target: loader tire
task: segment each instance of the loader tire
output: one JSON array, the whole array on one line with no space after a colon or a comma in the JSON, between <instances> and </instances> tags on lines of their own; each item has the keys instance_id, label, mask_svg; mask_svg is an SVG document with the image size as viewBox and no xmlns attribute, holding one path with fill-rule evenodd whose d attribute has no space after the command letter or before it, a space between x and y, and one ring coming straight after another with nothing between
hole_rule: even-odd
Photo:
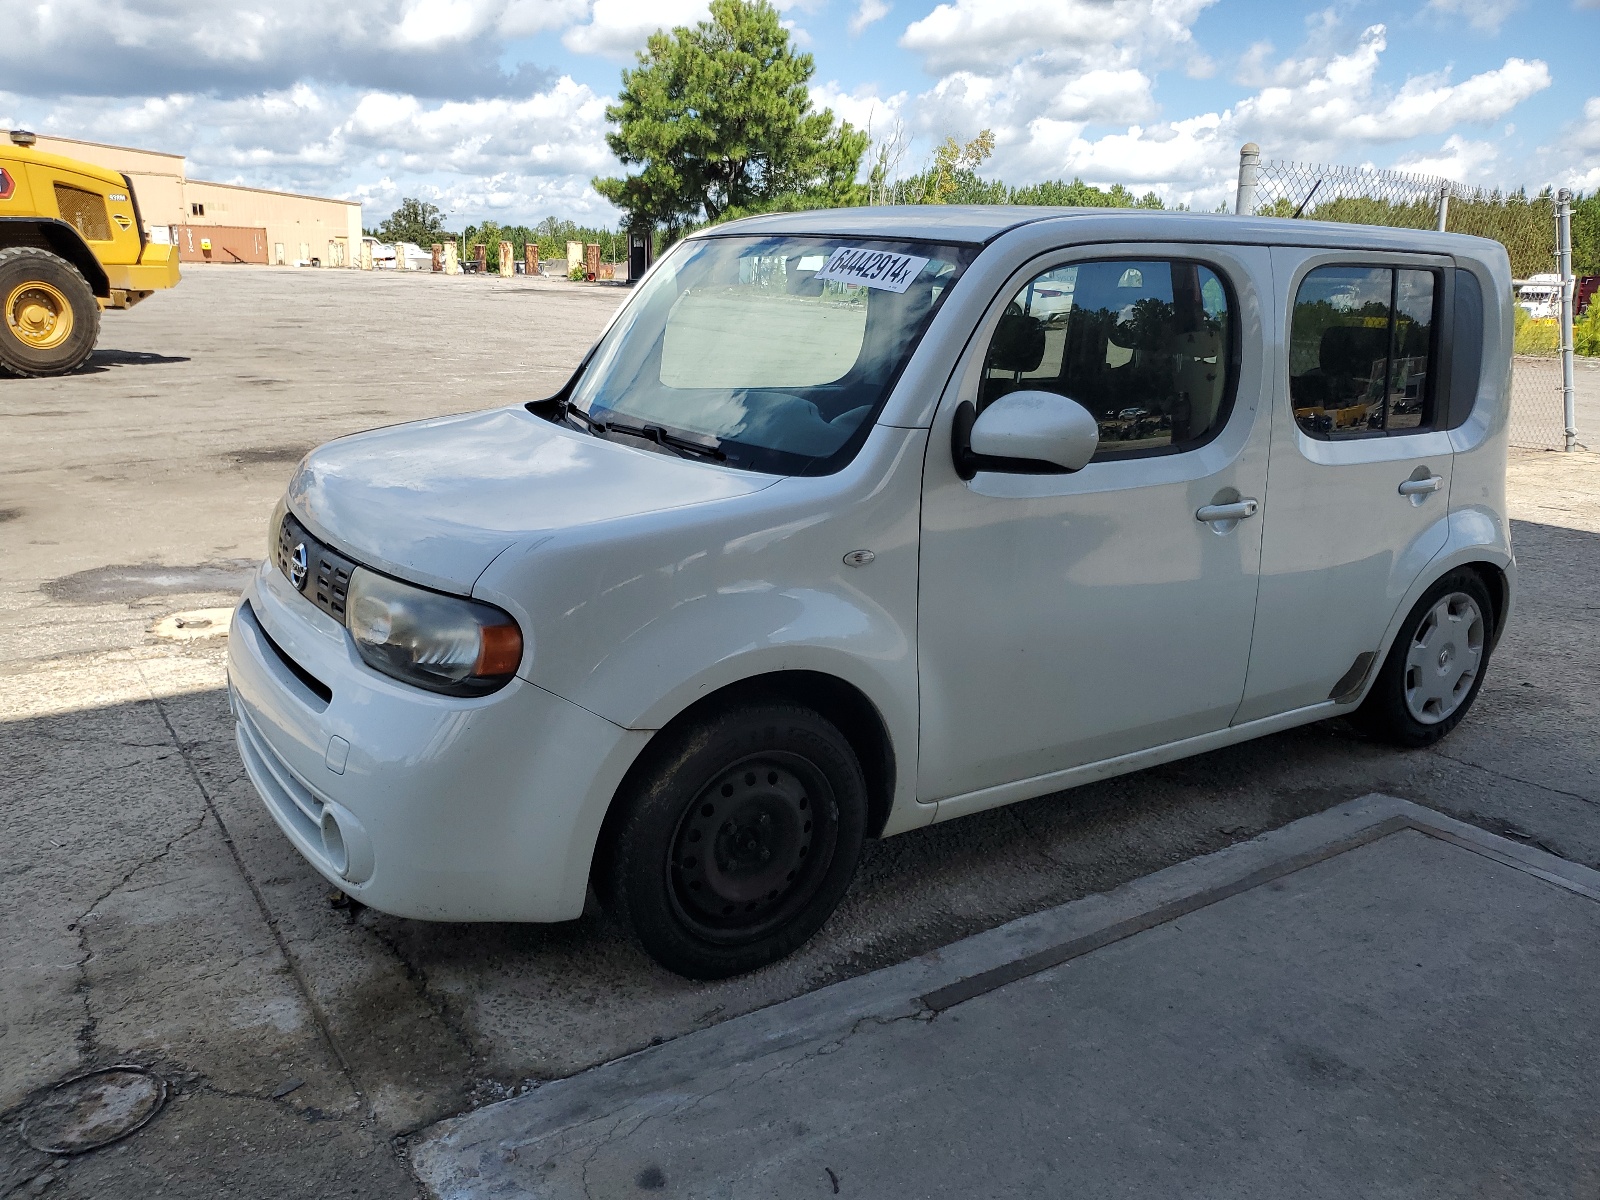
<instances>
[{"instance_id":1,"label":"loader tire","mask_svg":"<svg viewBox=\"0 0 1600 1200\"><path fill-rule=\"evenodd\" d=\"M43 377L68 373L80 367L94 349L99 330L100 308L85 278L66 260L46 250L32 247L16 247L0 250L0 373L21 377Z\"/></svg>"}]
</instances>

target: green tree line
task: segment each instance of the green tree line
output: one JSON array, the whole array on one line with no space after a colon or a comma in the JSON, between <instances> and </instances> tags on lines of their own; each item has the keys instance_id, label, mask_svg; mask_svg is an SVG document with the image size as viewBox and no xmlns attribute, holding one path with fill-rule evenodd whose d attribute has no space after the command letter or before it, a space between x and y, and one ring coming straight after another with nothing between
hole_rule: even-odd
<instances>
[{"instance_id":1,"label":"green tree line","mask_svg":"<svg viewBox=\"0 0 1600 1200\"><path fill-rule=\"evenodd\" d=\"M1495 239L1506 246L1515 278L1556 271L1555 196L1548 187L1531 197L1523 190L1450 200L1447 218L1449 231ZM1436 228L1437 210L1432 199L1401 203L1365 197L1339 197L1311 206L1301 218L1361 224L1428 229ZM1575 275L1600 274L1600 192L1574 198L1571 221ZM1293 217L1295 205L1282 197L1261 215Z\"/></svg>"}]
</instances>

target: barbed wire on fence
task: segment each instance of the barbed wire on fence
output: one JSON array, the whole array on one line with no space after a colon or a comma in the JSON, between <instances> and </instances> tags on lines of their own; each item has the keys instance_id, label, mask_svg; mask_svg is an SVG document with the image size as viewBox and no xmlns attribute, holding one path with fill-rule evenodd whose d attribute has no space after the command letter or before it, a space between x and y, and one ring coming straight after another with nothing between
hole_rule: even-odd
<instances>
[{"instance_id":1,"label":"barbed wire on fence","mask_svg":"<svg viewBox=\"0 0 1600 1200\"><path fill-rule=\"evenodd\" d=\"M1531 198L1521 191L1504 192L1462 185L1444 177L1365 167L1269 161L1259 164L1254 214L1419 229L1437 229L1442 204L1446 219L1445 230L1500 240L1507 247L1514 277L1521 279L1555 270L1555 200L1549 189Z\"/></svg>"}]
</instances>

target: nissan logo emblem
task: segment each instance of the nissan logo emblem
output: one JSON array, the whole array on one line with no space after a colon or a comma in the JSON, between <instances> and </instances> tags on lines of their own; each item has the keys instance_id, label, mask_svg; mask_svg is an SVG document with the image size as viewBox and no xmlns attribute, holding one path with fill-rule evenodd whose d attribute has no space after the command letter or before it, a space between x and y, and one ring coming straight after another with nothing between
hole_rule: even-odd
<instances>
[{"instance_id":1,"label":"nissan logo emblem","mask_svg":"<svg viewBox=\"0 0 1600 1200\"><path fill-rule=\"evenodd\" d=\"M292 552L288 575L290 583L298 590L303 591L308 575L308 557L305 543L297 543Z\"/></svg>"}]
</instances>

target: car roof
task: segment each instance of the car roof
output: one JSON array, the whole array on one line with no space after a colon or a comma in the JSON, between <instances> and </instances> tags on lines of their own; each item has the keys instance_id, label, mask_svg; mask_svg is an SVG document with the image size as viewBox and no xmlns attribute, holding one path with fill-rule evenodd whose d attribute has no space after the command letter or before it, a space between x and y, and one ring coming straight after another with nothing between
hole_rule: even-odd
<instances>
[{"instance_id":1,"label":"car roof","mask_svg":"<svg viewBox=\"0 0 1600 1200\"><path fill-rule=\"evenodd\" d=\"M791 234L901 238L982 244L1011 229L1031 222L1098 210L1086 209L993 205L904 205L821 209L760 215L733 221L701 231L702 235Z\"/></svg>"},{"instance_id":2,"label":"car roof","mask_svg":"<svg viewBox=\"0 0 1600 1200\"><path fill-rule=\"evenodd\" d=\"M1425 230L1281 218L1166 210L987 205L913 205L820 209L746 217L699 231L693 236L802 235L891 238L985 245L1011 230L1044 222L1060 222L1073 227L1068 237L1074 241L1163 240L1372 249L1442 254L1468 254L1473 257L1505 253L1495 242L1466 235Z\"/></svg>"}]
</instances>

